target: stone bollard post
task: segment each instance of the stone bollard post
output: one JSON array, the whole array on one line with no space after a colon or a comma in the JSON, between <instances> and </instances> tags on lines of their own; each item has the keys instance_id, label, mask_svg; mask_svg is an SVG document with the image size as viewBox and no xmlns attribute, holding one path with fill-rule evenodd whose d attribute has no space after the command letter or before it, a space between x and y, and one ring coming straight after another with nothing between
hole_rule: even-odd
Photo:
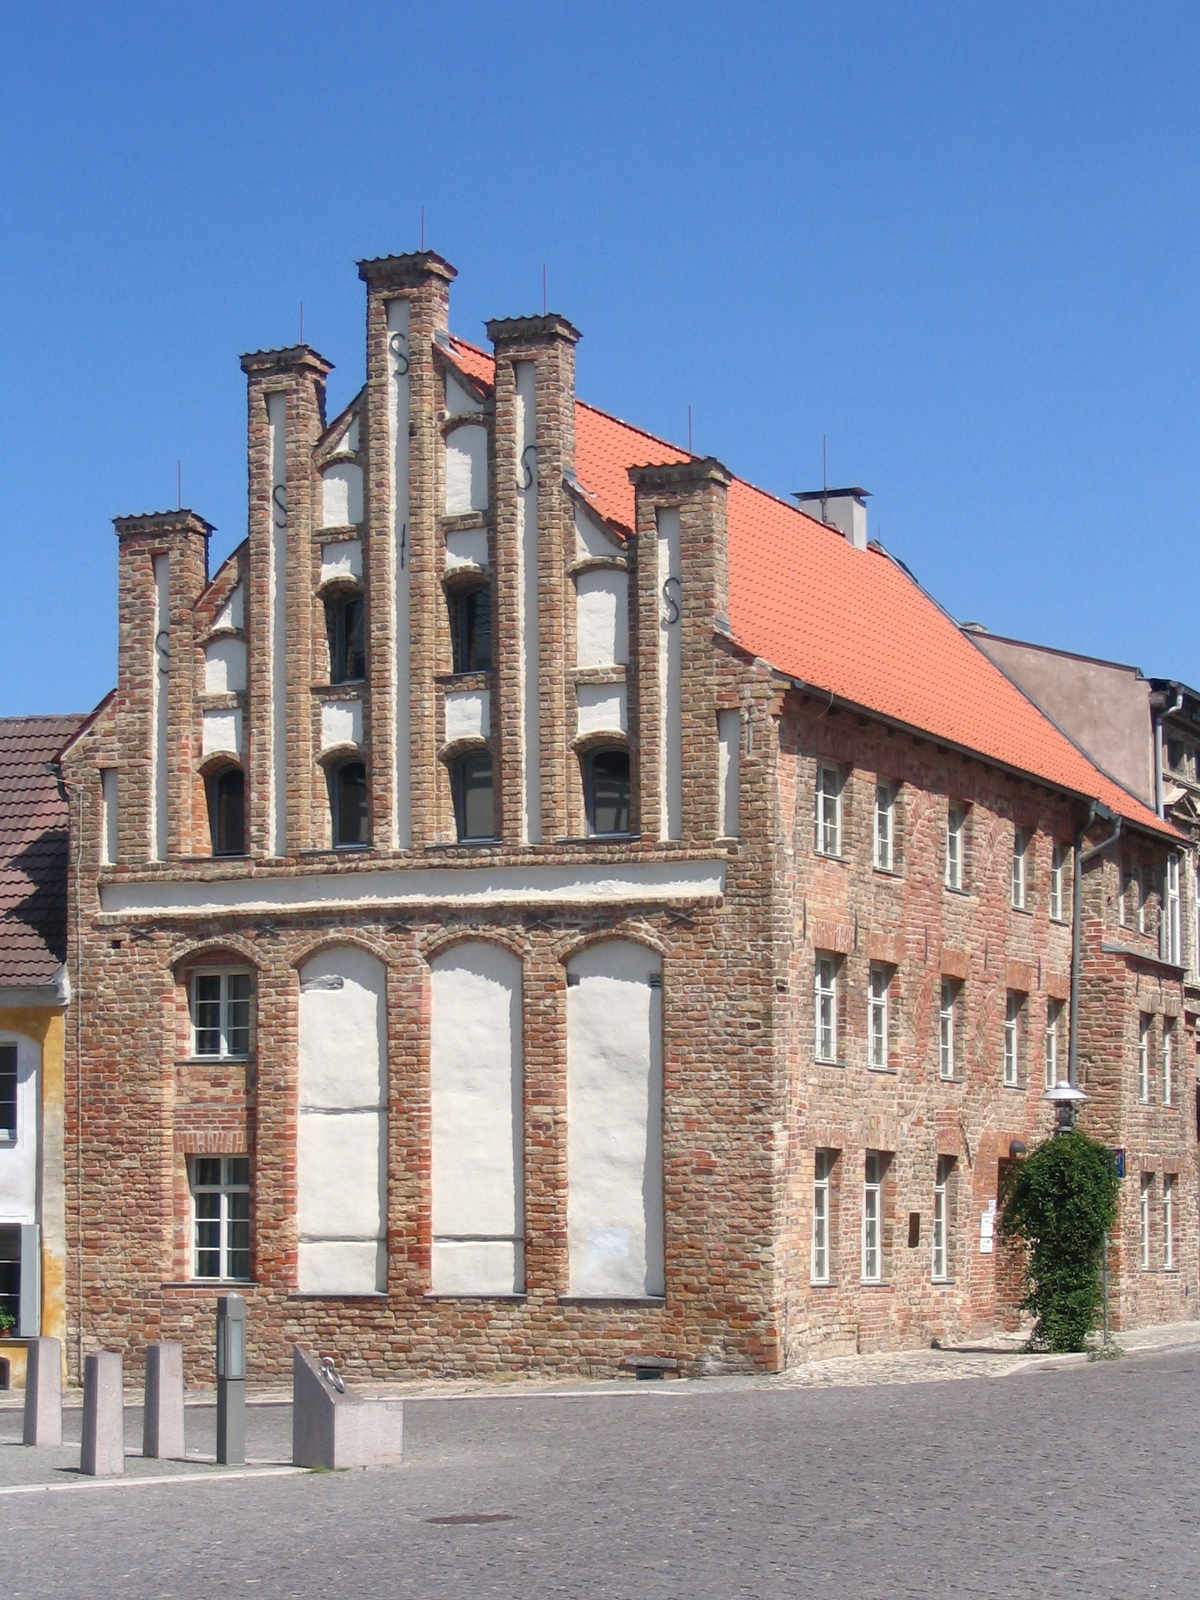
<instances>
[{"instance_id":1,"label":"stone bollard post","mask_svg":"<svg viewBox=\"0 0 1200 1600\"><path fill-rule=\"evenodd\" d=\"M60 1446L62 1442L62 1344L57 1338L39 1337L28 1342L24 1410L23 1443L28 1446Z\"/></svg>"},{"instance_id":2,"label":"stone bollard post","mask_svg":"<svg viewBox=\"0 0 1200 1600\"><path fill-rule=\"evenodd\" d=\"M174 1342L156 1342L147 1347L146 1358L143 1430L143 1457L179 1459L184 1456L184 1398L182 1344Z\"/></svg>"},{"instance_id":3,"label":"stone bollard post","mask_svg":"<svg viewBox=\"0 0 1200 1600\"><path fill-rule=\"evenodd\" d=\"M119 1475L124 1472L124 1428L122 1358L116 1352L100 1352L85 1356L84 1375L84 1403L80 1469L83 1474L94 1476Z\"/></svg>"}]
</instances>

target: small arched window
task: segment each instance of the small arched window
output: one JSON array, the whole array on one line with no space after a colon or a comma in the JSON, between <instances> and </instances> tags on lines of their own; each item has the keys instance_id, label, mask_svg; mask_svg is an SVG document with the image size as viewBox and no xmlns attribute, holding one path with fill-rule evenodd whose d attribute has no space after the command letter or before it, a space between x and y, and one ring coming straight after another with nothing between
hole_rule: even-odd
<instances>
[{"instance_id":1,"label":"small arched window","mask_svg":"<svg viewBox=\"0 0 1200 1600\"><path fill-rule=\"evenodd\" d=\"M365 764L361 760L351 759L332 766L327 775L332 828L332 840L334 848L357 847L369 843L369 806Z\"/></svg>"},{"instance_id":2,"label":"small arched window","mask_svg":"<svg viewBox=\"0 0 1200 1600\"><path fill-rule=\"evenodd\" d=\"M358 591L341 589L325 598L326 623L329 655L329 681L334 684L360 680L365 677L364 615L363 597Z\"/></svg>"},{"instance_id":3,"label":"small arched window","mask_svg":"<svg viewBox=\"0 0 1200 1600\"><path fill-rule=\"evenodd\" d=\"M492 839L495 835L494 802L491 754L487 751L474 749L459 757L452 765L450 771L457 837L460 842Z\"/></svg>"},{"instance_id":4,"label":"small arched window","mask_svg":"<svg viewBox=\"0 0 1200 1600\"><path fill-rule=\"evenodd\" d=\"M621 835L630 832L630 764L628 750L618 747L605 747L586 752L582 759L582 767L588 835Z\"/></svg>"},{"instance_id":5,"label":"small arched window","mask_svg":"<svg viewBox=\"0 0 1200 1600\"><path fill-rule=\"evenodd\" d=\"M473 587L453 589L448 594L452 649L452 668L455 673L461 673L490 670L492 663L491 595L488 584L478 584Z\"/></svg>"},{"instance_id":6,"label":"small arched window","mask_svg":"<svg viewBox=\"0 0 1200 1600\"><path fill-rule=\"evenodd\" d=\"M245 784L244 773L239 767L230 765L222 768L206 779L206 792L210 831L211 851L213 856L239 856L245 854Z\"/></svg>"}]
</instances>

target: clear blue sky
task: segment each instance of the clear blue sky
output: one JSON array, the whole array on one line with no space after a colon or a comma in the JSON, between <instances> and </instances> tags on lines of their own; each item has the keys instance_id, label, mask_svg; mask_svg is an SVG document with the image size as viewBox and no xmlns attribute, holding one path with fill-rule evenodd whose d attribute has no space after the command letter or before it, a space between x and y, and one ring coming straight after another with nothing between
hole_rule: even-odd
<instances>
[{"instance_id":1,"label":"clear blue sky","mask_svg":"<svg viewBox=\"0 0 1200 1600\"><path fill-rule=\"evenodd\" d=\"M1200 10L1192 3L940 3L650 4L397 7L213 1L193 8L69 3L9 10L0 87L3 174L0 524L5 542L0 714L90 709L115 679L115 514L173 506L179 457L184 501L215 523L214 565L245 533L244 394L239 352L294 342L301 299L306 339L333 361L331 416L361 385L363 301L355 260L415 248L424 204L427 243L459 267L451 311L455 331L481 341L483 318L541 310L541 266L548 263L550 304L581 327L580 395L682 444L693 405L696 447L778 494L819 484L824 433L831 479L871 489L871 528L955 616L1200 684L1200 641L1185 597L1196 553L1193 478L1198 407Z\"/></svg>"}]
</instances>

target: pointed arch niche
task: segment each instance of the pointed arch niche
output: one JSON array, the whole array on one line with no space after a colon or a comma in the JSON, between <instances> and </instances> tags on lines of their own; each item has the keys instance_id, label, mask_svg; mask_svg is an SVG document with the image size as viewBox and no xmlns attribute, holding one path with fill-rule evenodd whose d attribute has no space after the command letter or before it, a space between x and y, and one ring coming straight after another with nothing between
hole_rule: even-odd
<instances>
[{"instance_id":1,"label":"pointed arch niche","mask_svg":"<svg viewBox=\"0 0 1200 1600\"><path fill-rule=\"evenodd\" d=\"M662 965L658 952L631 941L611 938L591 945L573 955L567 963L568 1254L570 1295L583 1298L660 1298L665 1292L662 1149Z\"/></svg>"},{"instance_id":2,"label":"pointed arch niche","mask_svg":"<svg viewBox=\"0 0 1200 1600\"><path fill-rule=\"evenodd\" d=\"M431 1070L432 1290L435 1294L512 1295L524 1292L522 962L509 950L488 941L470 940L455 944L431 958Z\"/></svg>"},{"instance_id":3,"label":"pointed arch niche","mask_svg":"<svg viewBox=\"0 0 1200 1600\"><path fill-rule=\"evenodd\" d=\"M298 1240L298 1288L301 1293L327 1295L373 1294L386 1292L386 1170L387 1148L386 973L382 961L361 948L342 944L315 952L300 968L297 1184Z\"/></svg>"}]
</instances>

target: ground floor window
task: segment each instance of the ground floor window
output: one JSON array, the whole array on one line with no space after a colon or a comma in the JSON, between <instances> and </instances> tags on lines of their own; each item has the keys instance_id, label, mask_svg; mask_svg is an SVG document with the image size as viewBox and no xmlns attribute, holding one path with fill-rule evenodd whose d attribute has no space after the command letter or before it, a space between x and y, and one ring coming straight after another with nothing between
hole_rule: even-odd
<instances>
[{"instance_id":1,"label":"ground floor window","mask_svg":"<svg viewBox=\"0 0 1200 1600\"><path fill-rule=\"evenodd\" d=\"M951 1272L951 1228L953 1176L955 1164L954 1157L940 1155L937 1159L934 1194L932 1251L932 1276L935 1281L947 1281Z\"/></svg>"},{"instance_id":2,"label":"ground floor window","mask_svg":"<svg viewBox=\"0 0 1200 1600\"><path fill-rule=\"evenodd\" d=\"M0 1226L0 1337L16 1334L20 1319L21 1253L21 1229L16 1226Z\"/></svg>"},{"instance_id":3,"label":"ground floor window","mask_svg":"<svg viewBox=\"0 0 1200 1600\"><path fill-rule=\"evenodd\" d=\"M832 1181L837 1152L829 1149L819 1149L815 1152L814 1171L811 1279L814 1283L827 1283L831 1281L830 1253L831 1207Z\"/></svg>"},{"instance_id":4,"label":"ground floor window","mask_svg":"<svg viewBox=\"0 0 1200 1600\"><path fill-rule=\"evenodd\" d=\"M193 1221L192 1275L199 1279L247 1280L250 1276L249 1219L249 1157L241 1156L195 1156L191 1158L189 1172L192 1197Z\"/></svg>"}]
</instances>

